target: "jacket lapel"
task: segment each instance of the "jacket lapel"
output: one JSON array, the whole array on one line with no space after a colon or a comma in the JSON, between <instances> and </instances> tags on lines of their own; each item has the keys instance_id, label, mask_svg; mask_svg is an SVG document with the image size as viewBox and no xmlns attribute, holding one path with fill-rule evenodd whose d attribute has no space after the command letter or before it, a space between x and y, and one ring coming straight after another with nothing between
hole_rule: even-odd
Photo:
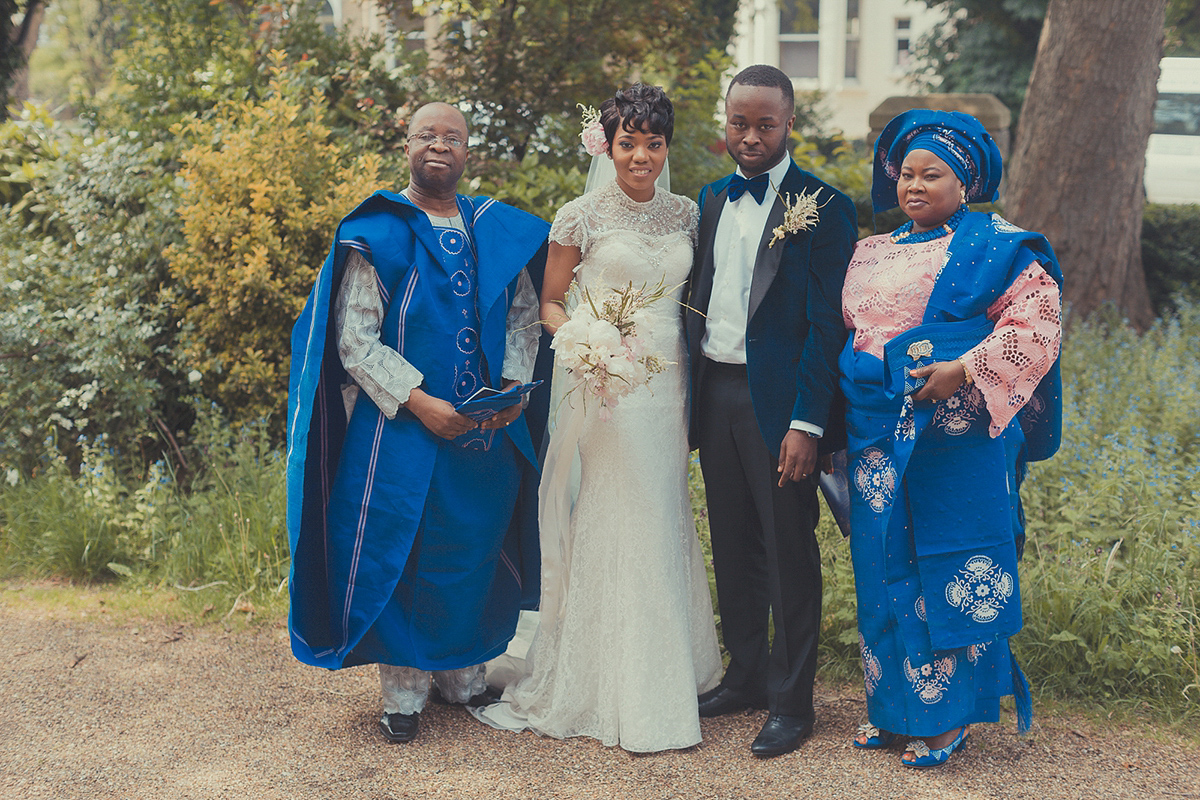
<instances>
[{"instance_id":1,"label":"jacket lapel","mask_svg":"<svg viewBox=\"0 0 1200 800\"><path fill-rule=\"evenodd\" d=\"M714 245L717 225L726 201L727 189L724 187L717 191L711 186L706 190L709 194L705 201L698 227L698 241L703 243L699 253L700 261L697 276L697 284L692 292L690 306L701 312L706 312L711 295L715 270Z\"/></svg>"},{"instance_id":2,"label":"jacket lapel","mask_svg":"<svg viewBox=\"0 0 1200 800\"><path fill-rule=\"evenodd\" d=\"M747 321L752 319L778 273L787 240L777 242L774 247L770 246L774 229L783 224L785 210L785 206L781 196L799 192L802 184L801 175L797 166L791 163L778 190L758 247L749 297Z\"/></svg>"}]
</instances>

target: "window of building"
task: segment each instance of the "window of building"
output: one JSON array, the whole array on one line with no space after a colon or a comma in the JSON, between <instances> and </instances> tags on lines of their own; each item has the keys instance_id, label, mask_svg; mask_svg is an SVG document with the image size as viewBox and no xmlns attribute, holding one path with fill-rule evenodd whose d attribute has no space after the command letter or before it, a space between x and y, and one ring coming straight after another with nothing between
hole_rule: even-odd
<instances>
[{"instance_id":1,"label":"window of building","mask_svg":"<svg viewBox=\"0 0 1200 800\"><path fill-rule=\"evenodd\" d=\"M780 68L791 78L817 78L819 65L819 12L820 0L780 0Z\"/></svg>"},{"instance_id":2,"label":"window of building","mask_svg":"<svg viewBox=\"0 0 1200 800\"><path fill-rule=\"evenodd\" d=\"M911 44L911 19L907 18L897 18L895 24L896 53L895 62L897 67L904 68L909 65Z\"/></svg>"},{"instance_id":3,"label":"window of building","mask_svg":"<svg viewBox=\"0 0 1200 800\"><path fill-rule=\"evenodd\" d=\"M316 21L327 35L333 35L336 31L336 21L332 5L328 2L322 2Z\"/></svg>"},{"instance_id":4,"label":"window of building","mask_svg":"<svg viewBox=\"0 0 1200 800\"><path fill-rule=\"evenodd\" d=\"M858 75L860 32L860 25L859 12L860 0L847 0L846 42L845 47L845 77L849 79L857 79Z\"/></svg>"}]
</instances>

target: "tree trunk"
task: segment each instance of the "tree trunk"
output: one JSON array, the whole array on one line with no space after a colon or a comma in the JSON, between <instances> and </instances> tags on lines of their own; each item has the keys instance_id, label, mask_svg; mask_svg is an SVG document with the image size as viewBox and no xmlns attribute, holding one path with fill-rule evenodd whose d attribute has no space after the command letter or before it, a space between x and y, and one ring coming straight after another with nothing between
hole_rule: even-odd
<instances>
[{"instance_id":1,"label":"tree trunk","mask_svg":"<svg viewBox=\"0 0 1200 800\"><path fill-rule=\"evenodd\" d=\"M1050 0L1028 91L1021 113L1005 209L1017 225L1046 234L1058 255L1065 275L1064 301L1079 319L1111 301L1133 324L1144 328L1153 318L1140 252L1144 188L1145 151L1152 127L1166 0Z\"/></svg>"},{"instance_id":2,"label":"tree trunk","mask_svg":"<svg viewBox=\"0 0 1200 800\"><path fill-rule=\"evenodd\" d=\"M12 75L8 99L8 103L19 109L29 96L28 61L37 44L40 28L45 12L45 0L30 0L26 4L22 23L11 30L12 38L10 46L21 55L21 64Z\"/></svg>"}]
</instances>

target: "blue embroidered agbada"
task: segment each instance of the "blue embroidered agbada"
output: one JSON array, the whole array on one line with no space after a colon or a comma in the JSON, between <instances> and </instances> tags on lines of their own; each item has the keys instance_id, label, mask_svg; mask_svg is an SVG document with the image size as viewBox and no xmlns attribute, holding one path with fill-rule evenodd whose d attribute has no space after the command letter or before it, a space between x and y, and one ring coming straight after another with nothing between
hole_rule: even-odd
<instances>
[{"instance_id":1,"label":"blue embroidered agbada","mask_svg":"<svg viewBox=\"0 0 1200 800\"><path fill-rule=\"evenodd\" d=\"M1032 396L999 437L989 435L989 413L955 414L944 404L915 403L886 374L884 359L854 348L853 336L841 354L841 385L847 400L848 467L851 501L851 546L855 569L861 649L870 722L882 730L914 736L934 736L965 724L997 720L1001 696L1016 694L1019 728L1027 729L1032 712L1027 685L1007 642L1022 626L1017 560L1024 534L1018 489L1027 461L1048 458L1057 450L1061 426L1061 377L1056 359ZM958 353L938 357L939 337L957 326L976 329L988 310L1035 260L1060 287L1063 278L1053 251L1043 236L1019 229L996 215L970 212L957 223L918 328L895 337L933 343L934 361L952 360ZM891 122L878 142L874 197L876 208L895 206L896 175L907 148L929 149L950 164L967 188L967 200L991 199L999 180L999 154L977 121L965 115L923 111L904 114ZM971 388L964 386L952 399L957 404ZM902 257L882 247L882 259Z\"/></svg>"},{"instance_id":2,"label":"blue embroidered agbada","mask_svg":"<svg viewBox=\"0 0 1200 800\"><path fill-rule=\"evenodd\" d=\"M490 438L475 432L450 442L437 438L403 407L390 421L362 391L348 421L340 390L349 380L340 362L333 327L333 303L348 253L364 253L376 269L384 312L380 338L424 374L423 390L452 403L464 399L482 385L500 386L507 318L521 269L543 255L548 225L540 219L487 198L457 197L467 233L435 226L405 196L385 191L371 196L340 223L334 243L293 331L288 424L288 528L292 559L289 623L293 652L303 662L332 669L374 662L432 670L454 669L481 663L502 652L515 630L518 610L535 606L539 591L536 521L536 462L526 425L514 424Z\"/></svg>"}]
</instances>

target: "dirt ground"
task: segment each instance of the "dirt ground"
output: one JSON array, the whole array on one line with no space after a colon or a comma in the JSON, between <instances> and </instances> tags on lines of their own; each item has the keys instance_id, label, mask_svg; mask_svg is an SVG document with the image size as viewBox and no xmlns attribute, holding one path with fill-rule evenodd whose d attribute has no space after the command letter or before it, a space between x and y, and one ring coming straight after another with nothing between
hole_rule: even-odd
<instances>
[{"instance_id":1,"label":"dirt ground","mask_svg":"<svg viewBox=\"0 0 1200 800\"><path fill-rule=\"evenodd\" d=\"M1142 724L1107 724L1039 711L1032 734L1018 739L1011 714L1002 724L976 726L967 749L938 770L914 771L899 767L899 749L873 754L851 748L850 738L865 709L860 694L851 687L818 686L818 721L814 736L796 753L762 761L751 756L747 747L766 717L760 710L703 722L704 743L690 750L638 756L585 739L561 741L488 729L457 707L431 705L422 716L422 736L410 745L390 745L378 734L379 690L374 668L356 668L333 673L305 666L292 659L282 623L227 632L220 626L147 620L126 614L109 614L96 603L69 606L3 601L0 605L0 640L7 655L0 670L0 798L7 800L89 798L254 798L390 800L400 798L681 798L1071 798L1200 798L1200 759L1195 742Z\"/></svg>"}]
</instances>

